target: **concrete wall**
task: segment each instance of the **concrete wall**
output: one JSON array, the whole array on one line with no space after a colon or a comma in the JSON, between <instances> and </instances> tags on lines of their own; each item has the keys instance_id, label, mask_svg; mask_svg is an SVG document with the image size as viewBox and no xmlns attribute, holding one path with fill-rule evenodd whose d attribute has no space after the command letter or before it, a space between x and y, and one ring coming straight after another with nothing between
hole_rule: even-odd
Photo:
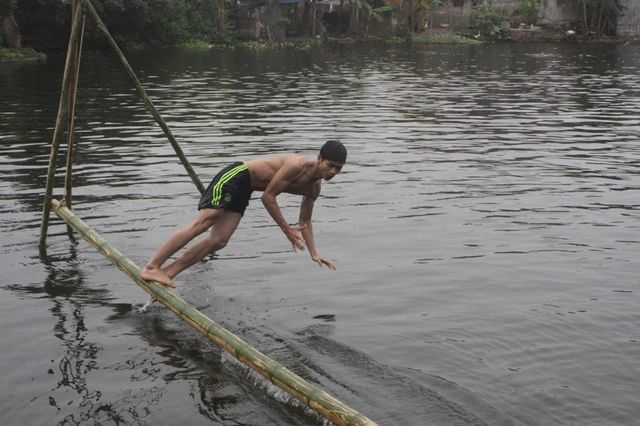
<instances>
[{"instance_id":1,"label":"concrete wall","mask_svg":"<svg viewBox=\"0 0 640 426\"><path fill-rule=\"evenodd\" d=\"M580 27L581 17L581 10L579 2L575 1L557 0L541 0L540 5L540 10L537 21L537 25L545 26L550 28L569 29L576 29Z\"/></svg>"},{"instance_id":2,"label":"concrete wall","mask_svg":"<svg viewBox=\"0 0 640 426\"><path fill-rule=\"evenodd\" d=\"M471 8L472 10L471 0L465 0L463 6L459 7L451 6L443 8L437 8L427 12L426 17L428 27L427 28L433 31L437 31L444 29L455 31L461 30L469 28L470 22Z\"/></svg>"},{"instance_id":3,"label":"concrete wall","mask_svg":"<svg viewBox=\"0 0 640 426\"><path fill-rule=\"evenodd\" d=\"M624 16L618 18L617 27L617 37L640 37L640 1L636 0L621 0L621 5L626 8L624 11Z\"/></svg>"},{"instance_id":4,"label":"concrete wall","mask_svg":"<svg viewBox=\"0 0 640 426\"><path fill-rule=\"evenodd\" d=\"M3 35L4 43L8 48L22 48L22 38L17 24L15 20L12 16L7 16L5 17L0 17L0 31ZM2 47L0 43L0 47Z\"/></svg>"}]
</instances>

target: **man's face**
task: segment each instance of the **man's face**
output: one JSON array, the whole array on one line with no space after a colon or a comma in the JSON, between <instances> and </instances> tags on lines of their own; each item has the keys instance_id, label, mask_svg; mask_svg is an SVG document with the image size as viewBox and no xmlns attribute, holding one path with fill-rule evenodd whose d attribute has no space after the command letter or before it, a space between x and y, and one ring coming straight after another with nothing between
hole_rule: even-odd
<instances>
[{"instance_id":1,"label":"man's face","mask_svg":"<svg viewBox=\"0 0 640 426\"><path fill-rule=\"evenodd\" d=\"M320 158L320 167L322 178L327 181L331 180L334 176L340 173L344 164L344 163L336 161Z\"/></svg>"}]
</instances>

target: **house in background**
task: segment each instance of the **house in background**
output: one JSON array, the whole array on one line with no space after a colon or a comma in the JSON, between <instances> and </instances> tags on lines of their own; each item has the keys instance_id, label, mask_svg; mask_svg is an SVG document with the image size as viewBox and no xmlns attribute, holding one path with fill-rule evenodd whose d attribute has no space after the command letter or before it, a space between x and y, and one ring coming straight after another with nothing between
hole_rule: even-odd
<instances>
[{"instance_id":1,"label":"house in background","mask_svg":"<svg viewBox=\"0 0 640 426\"><path fill-rule=\"evenodd\" d=\"M516 29L521 22L558 30L581 30L584 17L582 3L578 0L540 0L540 8L536 17L526 17L511 15L509 26ZM484 3L493 6L503 7L512 13L518 5L518 0L450 0L448 7L437 8L427 12L427 27L435 31L445 29L456 31L468 29L470 25L472 10L474 6ZM618 0L623 12L623 16L618 17L615 27L615 35L619 37L640 37L640 0Z\"/></svg>"}]
</instances>

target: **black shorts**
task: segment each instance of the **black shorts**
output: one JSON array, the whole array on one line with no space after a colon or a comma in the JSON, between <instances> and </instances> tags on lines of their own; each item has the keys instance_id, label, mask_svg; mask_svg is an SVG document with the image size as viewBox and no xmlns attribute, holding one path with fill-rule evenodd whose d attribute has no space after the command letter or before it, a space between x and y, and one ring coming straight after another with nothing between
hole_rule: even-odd
<instances>
[{"instance_id":1,"label":"black shorts","mask_svg":"<svg viewBox=\"0 0 640 426\"><path fill-rule=\"evenodd\" d=\"M243 215L251 197L252 191L250 175L247 167L242 162L238 162L226 167L215 176L203 194L198 205L198 210L209 208L221 208L225 210L233 211Z\"/></svg>"}]
</instances>

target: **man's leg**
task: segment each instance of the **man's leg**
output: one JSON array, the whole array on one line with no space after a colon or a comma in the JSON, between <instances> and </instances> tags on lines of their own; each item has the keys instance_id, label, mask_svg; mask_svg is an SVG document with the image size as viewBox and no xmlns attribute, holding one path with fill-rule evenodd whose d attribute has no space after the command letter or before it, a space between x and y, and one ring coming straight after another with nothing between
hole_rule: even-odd
<instances>
[{"instance_id":1,"label":"man's leg","mask_svg":"<svg viewBox=\"0 0 640 426\"><path fill-rule=\"evenodd\" d=\"M169 258L193 239L215 224L218 219L224 215L225 211L221 209L202 209L191 223L172 234L169 238L155 253L140 273L140 278L151 281L156 281L168 287L176 287L171 278L160 268Z\"/></svg>"},{"instance_id":2,"label":"man's leg","mask_svg":"<svg viewBox=\"0 0 640 426\"><path fill-rule=\"evenodd\" d=\"M225 247L231 237L237 228L242 218L241 214L231 211L225 211L216 221L209 235L191 246L173 262L163 269L163 272L171 279L178 275L182 271L205 258L209 254L215 251L218 251Z\"/></svg>"}]
</instances>

